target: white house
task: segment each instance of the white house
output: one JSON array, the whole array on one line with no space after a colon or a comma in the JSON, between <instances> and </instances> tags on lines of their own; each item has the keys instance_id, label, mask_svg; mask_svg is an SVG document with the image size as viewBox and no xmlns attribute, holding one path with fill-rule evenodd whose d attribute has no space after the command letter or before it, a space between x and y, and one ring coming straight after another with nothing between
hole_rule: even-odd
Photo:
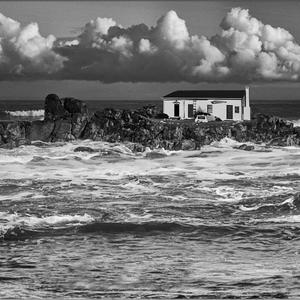
<instances>
[{"instance_id":1,"label":"white house","mask_svg":"<svg viewBox=\"0 0 300 300\"><path fill-rule=\"evenodd\" d=\"M244 90L179 90L162 97L163 103L163 112L171 117L179 117L182 119L189 119L193 118L197 112L202 112L209 113L223 120L250 120L250 115L251 111L250 108L249 89L247 86Z\"/></svg>"}]
</instances>

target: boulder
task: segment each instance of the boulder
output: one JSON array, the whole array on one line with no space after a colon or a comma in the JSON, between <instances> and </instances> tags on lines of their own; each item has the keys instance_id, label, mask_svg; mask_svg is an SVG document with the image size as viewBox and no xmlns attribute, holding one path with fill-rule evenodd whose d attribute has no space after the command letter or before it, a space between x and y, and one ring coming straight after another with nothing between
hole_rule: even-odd
<instances>
[{"instance_id":1,"label":"boulder","mask_svg":"<svg viewBox=\"0 0 300 300\"><path fill-rule=\"evenodd\" d=\"M64 109L70 114L76 114L87 115L88 113L88 111L86 103L80 100L73 98L62 98L63 106Z\"/></svg>"},{"instance_id":2,"label":"boulder","mask_svg":"<svg viewBox=\"0 0 300 300\"><path fill-rule=\"evenodd\" d=\"M71 130L72 128L72 124L70 120L56 120L55 123L54 129L51 135L51 140L52 142L63 141L70 141L75 139L75 138L72 134Z\"/></svg>"},{"instance_id":3,"label":"boulder","mask_svg":"<svg viewBox=\"0 0 300 300\"><path fill-rule=\"evenodd\" d=\"M152 104L148 105L147 105L137 110L137 111L139 114L148 118L152 118L161 113L161 112L156 105L150 105Z\"/></svg>"},{"instance_id":4,"label":"boulder","mask_svg":"<svg viewBox=\"0 0 300 300\"><path fill-rule=\"evenodd\" d=\"M23 136L24 132L22 132L22 127L20 122L15 122L11 123L8 123L6 128L5 130L5 134L8 139L12 139L14 140L20 138L22 138L22 134Z\"/></svg>"},{"instance_id":5,"label":"boulder","mask_svg":"<svg viewBox=\"0 0 300 300\"><path fill-rule=\"evenodd\" d=\"M27 138L28 139L31 141L35 141L38 140L40 141L47 142L51 141L51 135L54 129L54 121L43 121L37 120L32 122L30 128L29 126Z\"/></svg>"},{"instance_id":6,"label":"boulder","mask_svg":"<svg viewBox=\"0 0 300 300\"><path fill-rule=\"evenodd\" d=\"M89 121L89 116L86 114L84 114L76 113L72 115L71 122L72 126L71 131L72 135L77 139L82 137L84 131Z\"/></svg>"},{"instance_id":7,"label":"boulder","mask_svg":"<svg viewBox=\"0 0 300 300\"><path fill-rule=\"evenodd\" d=\"M127 144L126 142L126 147L132 151L133 152L144 152L145 150L145 146L141 145L143 144L137 143L128 142Z\"/></svg>"},{"instance_id":8,"label":"boulder","mask_svg":"<svg viewBox=\"0 0 300 300\"><path fill-rule=\"evenodd\" d=\"M255 147L253 145L249 145L243 144L237 147L237 149L241 150L250 151L254 150Z\"/></svg>"},{"instance_id":9,"label":"boulder","mask_svg":"<svg viewBox=\"0 0 300 300\"><path fill-rule=\"evenodd\" d=\"M78 147L77 146L74 150L74 152L86 152L93 153L98 151L89 147L81 146Z\"/></svg>"},{"instance_id":10,"label":"boulder","mask_svg":"<svg viewBox=\"0 0 300 300\"><path fill-rule=\"evenodd\" d=\"M44 120L57 120L63 118L65 115L65 110L61 101L59 97L55 94L48 94L45 100L44 110L45 108L44 116Z\"/></svg>"},{"instance_id":11,"label":"boulder","mask_svg":"<svg viewBox=\"0 0 300 300\"><path fill-rule=\"evenodd\" d=\"M6 128L4 125L4 131L2 136L4 143L8 144L10 148L13 147L19 146L27 143L26 138L26 122L10 122L6 124Z\"/></svg>"},{"instance_id":12,"label":"boulder","mask_svg":"<svg viewBox=\"0 0 300 300\"><path fill-rule=\"evenodd\" d=\"M181 146L182 150L195 150L196 148L196 144L194 140L190 139L189 140L185 139L184 141L183 139Z\"/></svg>"}]
</instances>

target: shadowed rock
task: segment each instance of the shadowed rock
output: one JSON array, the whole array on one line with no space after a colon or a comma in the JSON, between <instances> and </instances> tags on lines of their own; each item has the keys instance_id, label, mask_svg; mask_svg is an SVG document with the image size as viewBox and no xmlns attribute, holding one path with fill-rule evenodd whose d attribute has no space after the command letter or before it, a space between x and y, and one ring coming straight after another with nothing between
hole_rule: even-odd
<instances>
[{"instance_id":1,"label":"shadowed rock","mask_svg":"<svg viewBox=\"0 0 300 300\"><path fill-rule=\"evenodd\" d=\"M56 120L64 117L65 113L65 110L61 101L59 97L55 94L48 94L45 100L44 110L45 108L44 116L44 120Z\"/></svg>"},{"instance_id":2,"label":"shadowed rock","mask_svg":"<svg viewBox=\"0 0 300 300\"><path fill-rule=\"evenodd\" d=\"M89 147L81 146L78 147L77 146L74 150L74 152L86 152L93 153L98 151Z\"/></svg>"},{"instance_id":3,"label":"shadowed rock","mask_svg":"<svg viewBox=\"0 0 300 300\"><path fill-rule=\"evenodd\" d=\"M30 127L29 130L28 140L33 141L39 140L40 141L47 142L51 141L51 135L54 129L55 124L54 121L42 121L38 120L32 122Z\"/></svg>"},{"instance_id":4,"label":"shadowed rock","mask_svg":"<svg viewBox=\"0 0 300 300\"><path fill-rule=\"evenodd\" d=\"M74 98L62 98L63 106L66 111L71 114L79 114L86 115L88 112L87 106L85 102L79 100Z\"/></svg>"},{"instance_id":5,"label":"shadowed rock","mask_svg":"<svg viewBox=\"0 0 300 300\"><path fill-rule=\"evenodd\" d=\"M61 119L63 120L57 120L55 123L54 129L51 135L51 140L52 142L63 141L70 141L75 139L75 138L72 134L72 125L71 120L65 120Z\"/></svg>"}]
</instances>

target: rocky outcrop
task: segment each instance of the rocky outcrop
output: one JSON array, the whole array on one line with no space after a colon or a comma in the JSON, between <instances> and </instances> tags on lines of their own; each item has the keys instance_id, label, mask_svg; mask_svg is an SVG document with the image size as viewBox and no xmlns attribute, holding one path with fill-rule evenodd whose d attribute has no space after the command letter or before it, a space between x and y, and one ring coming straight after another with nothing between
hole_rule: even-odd
<instances>
[{"instance_id":1,"label":"rocky outcrop","mask_svg":"<svg viewBox=\"0 0 300 300\"><path fill-rule=\"evenodd\" d=\"M54 129L55 125L55 122L50 120L43 120L45 121L36 120L31 123L31 126L29 126L28 133L27 137L29 141L33 141L38 140L46 142L50 142L52 138L52 133Z\"/></svg>"},{"instance_id":2,"label":"rocky outcrop","mask_svg":"<svg viewBox=\"0 0 300 300\"><path fill-rule=\"evenodd\" d=\"M100 140L110 142L125 142L132 151L144 151L146 147L155 148L159 147L172 150L192 150L219 140L227 136L243 143L247 142L264 143L277 146L300 145L300 132L283 119L274 116L258 115L252 121L236 122L213 122L198 124L191 121L163 120L159 118L163 115L155 106L149 106L136 110L105 109L90 115L85 103L74 98L60 98L54 94L49 94L45 100L45 113L44 120L30 122L26 121L16 122L5 121L0 122L0 146L5 147L14 147L30 143L38 140L44 142L69 141L76 139L85 139ZM241 144L240 149L248 151L253 151L253 147ZM88 148L76 150L90 152Z\"/></svg>"},{"instance_id":3,"label":"rocky outcrop","mask_svg":"<svg viewBox=\"0 0 300 300\"><path fill-rule=\"evenodd\" d=\"M63 118L65 114L65 110L63 106L63 104L60 99L56 94L49 94L45 99L44 112L45 110L44 116L44 120L47 121L54 121L58 119Z\"/></svg>"}]
</instances>

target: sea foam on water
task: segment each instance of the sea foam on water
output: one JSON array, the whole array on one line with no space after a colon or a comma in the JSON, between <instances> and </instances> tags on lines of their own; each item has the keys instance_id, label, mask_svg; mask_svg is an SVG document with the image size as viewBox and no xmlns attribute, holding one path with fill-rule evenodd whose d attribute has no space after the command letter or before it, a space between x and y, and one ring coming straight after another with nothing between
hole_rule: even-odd
<instances>
[{"instance_id":1,"label":"sea foam on water","mask_svg":"<svg viewBox=\"0 0 300 300\"><path fill-rule=\"evenodd\" d=\"M238 288L247 282L243 291L249 296L266 295L266 285L271 295L282 295L281 286L287 285L292 293L297 294L297 288L294 282L297 272L294 262L298 257L292 249L299 249L299 237L300 147L278 147L268 148L264 145L255 145L252 151L238 150L239 143L227 138L196 151L166 151L162 149L148 150L141 153L133 153L125 144L86 140L51 144L41 143L10 149L0 149L0 204L0 244L6 251L6 257L2 272L6 279L23 277L22 268L31 268L27 274L33 282L47 270L44 280L50 289L56 289L59 281L60 288L66 290L77 288L82 294L86 292L81 283L83 277L87 279L89 292L109 298L144 297L172 298L182 295L200 297L211 294L211 286L221 285L226 287L217 296L227 297L240 294ZM92 151L74 151L79 147L89 147ZM34 294L40 299L44 295L35 289ZM285 258L284 252L289 252L289 259ZM15 253L10 249L13 243ZM256 286L254 290L248 286ZM159 292L163 288L166 292Z\"/></svg>"}]
</instances>

